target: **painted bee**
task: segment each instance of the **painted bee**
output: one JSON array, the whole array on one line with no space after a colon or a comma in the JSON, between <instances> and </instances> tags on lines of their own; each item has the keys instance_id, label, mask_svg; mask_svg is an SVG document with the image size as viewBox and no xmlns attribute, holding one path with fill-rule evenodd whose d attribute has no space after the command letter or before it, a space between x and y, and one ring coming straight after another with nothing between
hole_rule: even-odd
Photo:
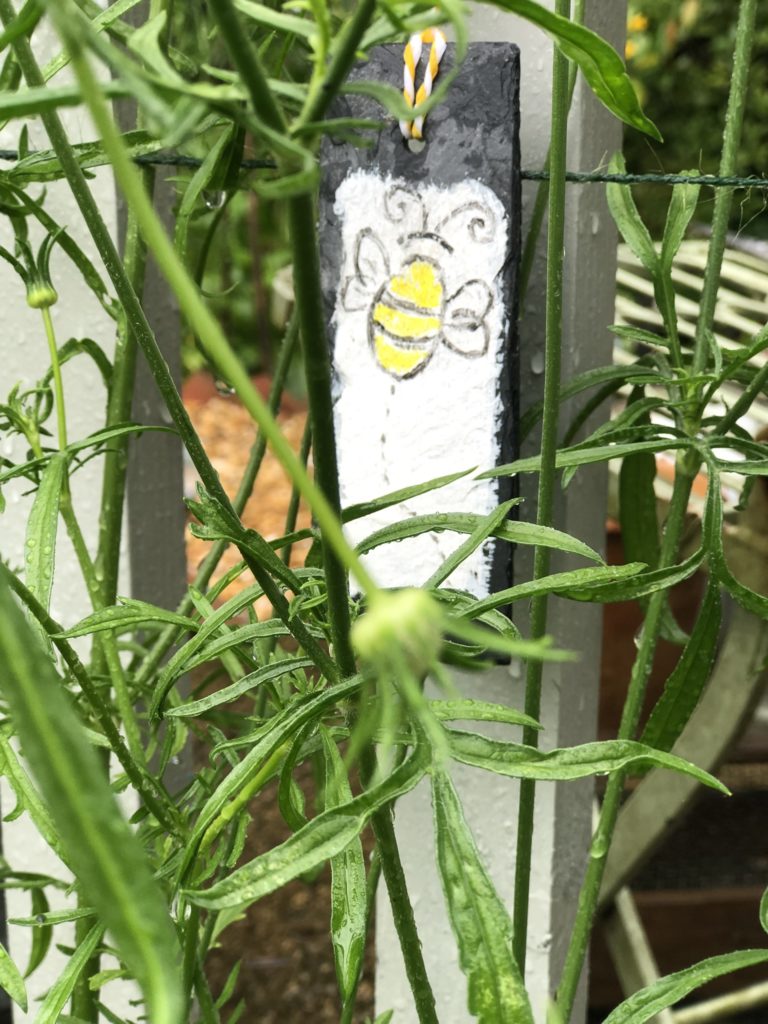
<instances>
[{"instance_id":1,"label":"painted bee","mask_svg":"<svg viewBox=\"0 0 768 1024\"><path fill-rule=\"evenodd\" d=\"M380 236L369 226L360 231L355 240L352 260L353 273L342 282L341 307L349 312L367 310L367 337L378 366L399 381L422 372L442 344L463 357L478 358L488 351L490 333L487 318L495 296L487 281L472 277L453 291L447 285L448 271L462 265L468 256L456 252L456 234L459 242L485 244L494 238L497 218L485 203L471 199L432 221L419 194L407 186L395 182L384 195L384 214L391 225L412 229L396 236L396 254L390 256Z\"/></svg>"}]
</instances>

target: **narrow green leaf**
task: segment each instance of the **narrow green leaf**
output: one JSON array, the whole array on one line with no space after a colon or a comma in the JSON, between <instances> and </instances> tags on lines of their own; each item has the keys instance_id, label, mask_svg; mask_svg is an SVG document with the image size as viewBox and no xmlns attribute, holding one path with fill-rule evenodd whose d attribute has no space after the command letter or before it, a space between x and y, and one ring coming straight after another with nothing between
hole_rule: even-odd
<instances>
[{"instance_id":1,"label":"narrow green leaf","mask_svg":"<svg viewBox=\"0 0 768 1024\"><path fill-rule=\"evenodd\" d=\"M375 811L414 788L426 771L425 755L417 750L385 780L351 801L322 813L280 845L253 860L206 890L185 891L187 898L195 904L211 909L222 909L250 904L281 887L300 875L315 868L339 854L357 838Z\"/></svg>"},{"instance_id":2,"label":"narrow green leaf","mask_svg":"<svg viewBox=\"0 0 768 1024\"><path fill-rule=\"evenodd\" d=\"M612 334L625 339L654 347L669 348L669 338L647 330L631 325L613 324L608 329ZM647 373L652 377L652 371L648 370ZM632 369L632 367L628 367L625 369Z\"/></svg>"},{"instance_id":3,"label":"narrow green leaf","mask_svg":"<svg viewBox=\"0 0 768 1024\"><path fill-rule=\"evenodd\" d=\"M678 565L639 574L628 580L582 589L577 587L562 591L562 596L575 600L603 603L614 603L618 601L638 600L646 597L660 590L666 590L691 577L700 567L704 559L704 548L702 547L682 563Z\"/></svg>"},{"instance_id":4,"label":"narrow green leaf","mask_svg":"<svg viewBox=\"0 0 768 1024\"><path fill-rule=\"evenodd\" d=\"M55 924L67 923L96 915L96 909L88 907L74 907L63 910L55 911L43 910L41 905L41 909L37 911L33 902L33 916L26 918L19 918L9 919L8 924L29 927L35 930L44 930ZM32 891L33 896L41 891L36 889Z\"/></svg>"},{"instance_id":5,"label":"narrow green leaf","mask_svg":"<svg viewBox=\"0 0 768 1024\"><path fill-rule=\"evenodd\" d=\"M66 862L66 855L62 849L55 826L47 809L41 799L9 740L10 728L7 726L0 729L0 772L9 782L20 807L28 813L38 833L56 854Z\"/></svg>"},{"instance_id":6,"label":"narrow green leaf","mask_svg":"<svg viewBox=\"0 0 768 1024\"><path fill-rule=\"evenodd\" d=\"M429 701L430 710L439 721L484 721L523 726L535 729L543 728L536 720L516 709L503 705L479 700L463 699L455 700L433 700Z\"/></svg>"},{"instance_id":7,"label":"narrow green leaf","mask_svg":"<svg viewBox=\"0 0 768 1024\"><path fill-rule=\"evenodd\" d=\"M507 518L512 507L518 502L514 499L504 503L487 515L481 518L477 526L470 534L467 540L448 556L423 585L423 589L431 589L439 587L451 574L458 567L478 549L502 524Z\"/></svg>"},{"instance_id":8,"label":"narrow green leaf","mask_svg":"<svg viewBox=\"0 0 768 1024\"><path fill-rule=\"evenodd\" d=\"M662 142L662 137L654 124L643 112L633 85L620 56L606 41L586 27L553 13L532 0L491 0L495 5L514 12L537 25L551 36L563 54L578 65L596 97L620 120L657 140Z\"/></svg>"},{"instance_id":9,"label":"narrow green leaf","mask_svg":"<svg viewBox=\"0 0 768 1024\"><path fill-rule=\"evenodd\" d=\"M191 642L184 647L185 654L184 658L174 656L164 669L157 683L149 711L150 717L156 717L159 713L166 696L176 679L180 674L208 661L215 660L228 651L243 644L268 637L289 635L289 629L278 619L272 619L253 623L228 631L202 646L198 646L194 653L188 653Z\"/></svg>"},{"instance_id":10,"label":"narrow green leaf","mask_svg":"<svg viewBox=\"0 0 768 1024\"><path fill-rule=\"evenodd\" d=\"M61 838L61 842L82 891L112 935L119 952L142 986L152 1019L159 1024L177 1024L181 1014L182 999L176 963L177 941L164 894L156 883L142 847L121 814L98 757L85 736L54 667L36 641L4 578L0 578L0 660L5 667L0 683L27 760Z\"/></svg>"},{"instance_id":11,"label":"narrow green leaf","mask_svg":"<svg viewBox=\"0 0 768 1024\"><path fill-rule=\"evenodd\" d=\"M569 651L553 648L551 637L547 636L533 640L518 639L514 636L501 634L495 630L481 628L467 618L447 617L444 627L446 634L459 639L477 647L480 652L494 652L511 657L561 662L574 660L576 655Z\"/></svg>"},{"instance_id":12,"label":"narrow green leaf","mask_svg":"<svg viewBox=\"0 0 768 1024\"><path fill-rule=\"evenodd\" d=\"M39 1009L35 1019L35 1024L55 1024L59 1021L61 1013L70 997L81 974L100 942L104 932L104 926L96 923L70 957L63 972L48 992Z\"/></svg>"},{"instance_id":13,"label":"narrow green leaf","mask_svg":"<svg viewBox=\"0 0 768 1024\"><path fill-rule=\"evenodd\" d=\"M193 619L139 600L119 597L121 604L100 610L87 616L74 626L57 636L63 639L68 639L92 634L104 631L122 631L142 625L156 623L167 623L181 626L189 630L196 630L199 624Z\"/></svg>"},{"instance_id":14,"label":"narrow green leaf","mask_svg":"<svg viewBox=\"0 0 768 1024\"><path fill-rule=\"evenodd\" d=\"M363 540L356 548L360 554L366 553L383 544L390 543L426 533L447 531L472 535L486 526L486 517L472 513L433 513L433 514L414 516L382 528ZM601 556L587 545L577 539L556 529L537 525L532 523L503 521L491 531L491 535L508 542L545 547L580 555L592 561L602 562Z\"/></svg>"},{"instance_id":15,"label":"narrow green leaf","mask_svg":"<svg viewBox=\"0 0 768 1024\"><path fill-rule=\"evenodd\" d=\"M432 792L438 865L449 917L459 950L459 961L468 983L468 1009L480 1024L498 1024L502 1021L533 1024L533 1017L527 993L512 951L512 923L481 859L450 778L443 771L434 771L432 783Z\"/></svg>"},{"instance_id":16,"label":"narrow green leaf","mask_svg":"<svg viewBox=\"0 0 768 1024\"><path fill-rule=\"evenodd\" d=\"M26 988L20 972L4 947L0 943L0 985L15 1003L26 1013L28 1006Z\"/></svg>"},{"instance_id":17,"label":"narrow green leaf","mask_svg":"<svg viewBox=\"0 0 768 1024\"><path fill-rule=\"evenodd\" d=\"M656 460L652 453L644 452L624 458L619 477L619 496L621 536L625 557L631 561L644 561L652 569L660 563L660 548L657 505L655 490ZM678 626L666 601L662 617L661 635L674 643L683 644L687 642L687 636Z\"/></svg>"},{"instance_id":18,"label":"narrow green leaf","mask_svg":"<svg viewBox=\"0 0 768 1024\"><path fill-rule=\"evenodd\" d=\"M720 581L725 588L738 603L748 611L764 619L768 618L768 597L758 593L740 582L733 576L727 563L723 546L723 512L720 476L716 461L709 452L705 452L705 460L707 464L709 480L704 519L702 528L703 532L704 545L708 553L710 570Z\"/></svg>"},{"instance_id":19,"label":"narrow green leaf","mask_svg":"<svg viewBox=\"0 0 768 1024\"><path fill-rule=\"evenodd\" d=\"M23 117L31 117L57 110L62 107L79 106L82 101L78 87L74 86L63 86L55 88L41 86L0 95L0 120L5 121ZM105 94L111 98L123 97L128 94L125 86L116 82L104 82L103 87Z\"/></svg>"},{"instance_id":20,"label":"narrow green leaf","mask_svg":"<svg viewBox=\"0 0 768 1024\"><path fill-rule=\"evenodd\" d=\"M516 601L547 593L559 594L576 592L580 594L584 594L614 582L624 582L642 573L646 566L642 563L631 563L626 565L589 568L557 573L511 587L474 601L461 610L466 618L473 618L491 609L503 607Z\"/></svg>"},{"instance_id":21,"label":"narrow green leaf","mask_svg":"<svg viewBox=\"0 0 768 1024\"><path fill-rule=\"evenodd\" d=\"M638 260L653 277L658 273L660 262L656 248L635 204L630 186L611 182L607 185L606 190L609 209L620 233ZM626 166L623 155L617 152L613 157L609 165L609 174L626 174Z\"/></svg>"},{"instance_id":22,"label":"narrow green leaf","mask_svg":"<svg viewBox=\"0 0 768 1024\"><path fill-rule=\"evenodd\" d=\"M715 578L710 577L696 623L679 661L667 680L662 694L655 706L642 734L641 742L660 750L671 750L691 716L707 683L716 654L721 624L721 605L719 584Z\"/></svg>"},{"instance_id":23,"label":"narrow green leaf","mask_svg":"<svg viewBox=\"0 0 768 1024\"><path fill-rule=\"evenodd\" d=\"M385 509L408 500L414 497L440 489L475 472L473 468L431 479L428 481L396 490L373 500L354 504L343 509L341 515L342 521L346 523Z\"/></svg>"},{"instance_id":24,"label":"narrow green leaf","mask_svg":"<svg viewBox=\"0 0 768 1024\"><path fill-rule=\"evenodd\" d=\"M311 20L284 13L251 0L234 0L234 6L244 14L259 24L275 29L283 33L289 33L300 37L308 41L317 34L318 28Z\"/></svg>"},{"instance_id":25,"label":"narrow green leaf","mask_svg":"<svg viewBox=\"0 0 768 1024\"><path fill-rule=\"evenodd\" d=\"M668 212L660 255L660 265L663 272L667 274L671 272L674 259L684 238L689 224L696 210L701 186L697 184L680 184L674 185ZM695 175L700 172L695 170L682 170L683 175Z\"/></svg>"},{"instance_id":26,"label":"narrow green leaf","mask_svg":"<svg viewBox=\"0 0 768 1024\"><path fill-rule=\"evenodd\" d=\"M77 355L82 354L87 355L96 366L108 391L111 385L112 375L112 365L102 348L90 338L70 338L65 344L59 347L58 352L59 363L63 366ZM52 367L44 378L45 382L51 381L53 374Z\"/></svg>"},{"instance_id":27,"label":"narrow green leaf","mask_svg":"<svg viewBox=\"0 0 768 1024\"><path fill-rule=\"evenodd\" d=\"M143 0L114 0L107 9L98 11L90 21L90 30L95 33L99 33L109 28L123 39L127 40L133 32L133 27L121 21L123 15ZM70 55L68 51L61 51L45 65L41 72L43 77L46 82L70 63Z\"/></svg>"},{"instance_id":28,"label":"narrow green leaf","mask_svg":"<svg viewBox=\"0 0 768 1024\"><path fill-rule=\"evenodd\" d=\"M30 892L33 917L28 922L23 919L9 920L8 924L31 924L33 928L30 955L24 975L25 979L29 977L45 959L53 937L53 922L50 921L49 904L44 888L35 888Z\"/></svg>"},{"instance_id":29,"label":"narrow green leaf","mask_svg":"<svg viewBox=\"0 0 768 1024\"><path fill-rule=\"evenodd\" d=\"M661 377L656 369L640 364L626 366L616 365L596 368L575 376L569 382L564 382L560 389L560 399L563 401L591 388L605 386L605 396L612 394L626 384L637 383L655 383ZM542 416L543 402L538 402L521 416L520 427L521 436L525 437ZM608 329L615 334L620 334L624 329L614 325Z\"/></svg>"},{"instance_id":30,"label":"narrow green leaf","mask_svg":"<svg viewBox=\"0 0 768 1024\"><path fill-rule=\"evenodd\" d=\"M155 715L175 678L181 675L190 659L200 651L212 637L230 634L226 629L227 622L245 608L249 607L264 592L259 586L254 584L228 600L199 624L194 624L195 634L175 652L162 671L157 682L155 696L150 707L150 718Z\"/></svg>"},{"instance_id":31,"label":"narrow green leaf","mask_svg":"<svg viewBox=\"0 0 768 1024\"><path fill-rule=\"evenodd\" d=\"M33 32L41 17L43 12L42 6L38 0L27 0L7 29L0 32L0 51L6 48L16 39L24 35L29 35Z\"/></svg>"},{"instance_id":32,"label":"narrow green leaf","mask_svg":"<svg viewBox=\"0 0 768 1024\"><path fill-rule=\"evenodd\" d=\"M174 244L181 259L186 263L188 262L187 246L190 226L194 215L198 209L201 196L210 183L227 153L236 128L232 124L228 129L222 132L209 149L201 165L191 177L185 189L175 219Z\"/></svg>"},{"instance_id":33,"label":"narrow green leaf","mask_svg":"<svg viewBox=\"0 0 768 1024\"><path fill-rule=\"evenodd\" d=\"M67 449L67 453L74 454L92 447L96 447L114 439L132 434L140 435L147 432L155 432L176 433L176 429L167 426L129 423L99 430L77 441L70 444Z\"/></svg>"},{"instance_id":34,"label":"narrow green leaf","mask_svg":"<svg viewBox=\"0 0 768 1024\"><path fill-rule=\"evenodd\" d=\"M274 716L267 731L261 732L245 756L210 796L200 811L189 837L179 870L180 877L184 876L202 839L215 833L219 824L223 826L234 817L255 791L252 786L271 759L279 762L280 752L297 732L310 722L320 719L327 709L351 697L362 685L361 677L354 677L339 684L298 699Z\"/></svg>"},{"instance_id":35,"label":"narrow green leaf","mask_svg":"<svg viewBox=\"0 0 768 1024\"><path fill-rule=\"evenodd\" d=\"M165 718L182 717L195 717L203 714L212 709L250 692L260 686L292 672L312 668L315 663L309 658L286 658L248 674L230 685L196 700L169 708L165 713Z\"/></svg>"},{"instance_id":36,"label":"narrow green leaf","mask_svg":"<svg viewBox=\"0 0 768 1024\"><path fill-rule=\"evenodd\" d=\"M362 844L358 834L342 852L331 858L331 930L337 979L343 1005L355 992L363 961L366 934L367 910L366 874ZM325 774L325 806L328 811L350 803L353 799L347 773L337 746L325 728L321 728Z\"/></svg>"},{"instance_id":37,"label":"narrow green leaf","mask_svg":"<svg viewBox=\"0 0 768 1024\"><path fill-rule=\"evenodd\" d=\"M656 459L652 452L642 452L626 457L622 462L619 478L619 489L621 536L625 556L628 561L643 562L654 569L659 563L660 552L657 507L654 485L656 474Z\"/></svg>"},{"instance_id":38,"label":"narrow green leaf","mask_svg":"<svg viewBox=\"0 0 768 1024\"><path fill-rule=\"evenodd\" d=\"M25 581L27 587L47 612L50 607L50 598L52 589L59 515L59 505L66 472L66 458L58 453L50 461L43 471L27 524L25 543ZM50 640L35 618L30 620L34 632L41 637L46 648L50 650Z\"/></svg>"},{"instance_id":39,"label":"narrow green leaf","mask_svg":"<svg viewBox=\"0 0 768 1024\"><path fill-rule=\"evenodd\" d=\"M556 457L556 468L560 469L597 463L627 456L640 452L659 452L693 447L693 443L689 438L671 437L667 439L626 443L617 443L586 448L577 446L559 450ZM486 471L479 475L478 480L530 472L540 472L540 456L526 458Z\"/></svg>"},{"instance_id":40,"label":"narrow green leaf","mask_svg":"<svg viewBox=\"0 0 768 1024\"><path fill-rule=\"evenodd\" d=\"M648 747L639 742L618 740L597 742L547 752L520 744L502 742L474 733L448 730L449 742L452 757L461 762L511 777L544 780L570 780L590 776L650 767L662 767L688 775L709 787L729 795L727 788L711 775L677 756Z\"/></svg>"},{"instance_id":41,"label":"narrow green leaf","mask_svg":"<svg viewBox=\"0 0 768 1024\"><path fill-rule=\"evenodd\" d=\"M65 175L54 150L36 150L16 163L9 172L9 180L18 185L47 182L61 179ZM89 169L104 166L109 163L102 142L96 140L72 145L82 169ZM149 133L142 130L124 133L123 138L132 158L153 154L161 148L161 144Z\"/></svg>"},{"instance_id":42,"label":"narrow green leaf","mask_svg":"<svg viewBox=\"0 0 768 1024\"><path fill-rule=\"evenodd\" d=\"M314 729L314 723L308 725L296 735L286 756L281 767L277 794L279 809L284 821L293 832L297 832L308 823L305 795L293 776L296 765L307 747L306 741Z\"/></svg>"},{"instance_id":43,"label":"narrow green leaf","mask_svg":"<svg viewBox=\"0 0 768 1024\"><path fill-rule=\"evenodd\" d=\"M605 1019L604 1024L646 1024L662 1011L674 1005L700 987L715 979L742 969L768 962L768 950L744 950L709 958L689 968L660 979L652 985L633 994L618 1007Z\"/></svg>"}]
</instances>

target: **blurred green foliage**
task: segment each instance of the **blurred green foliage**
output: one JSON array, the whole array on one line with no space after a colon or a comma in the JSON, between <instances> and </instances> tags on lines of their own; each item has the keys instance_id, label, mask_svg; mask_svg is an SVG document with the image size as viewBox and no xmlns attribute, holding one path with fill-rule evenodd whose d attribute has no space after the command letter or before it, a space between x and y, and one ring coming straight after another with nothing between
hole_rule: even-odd
<instances>
[{"instance_id":1,"label":"blurred green foliage","mask_svg":"<svg viewBox=\"0 0 768 1024\"><path fill-rule=\"evenodd\" d=\"M234 174L229 182L222 183L222 189L204 192L204 204L195 211L189 229L188 262L230 340L251 373L271 372L273 357L283 337L289 306L286 301L286 284L290 293L290 274L285 273L289 263L289 245L283 204L279 201L262 202L250 188L247 179ZM192 68L227 67L228 61L204 4L173 3L172 7L174 48L169 55L181 73ZM311 69L306 50L296 44L296 37L272 33L261 39L259 49L264 66L272 77L305 82ZM186 330L181 341L184 373L191 373L205 368L210 364L190 331ZM194 171L181 169L175 176L180 202ZM207 155L208 145L205 137L186 149L201 159ZM302 390L300 366L290 376L290 390ZM243 159L256 156L251 138L243 139Z\"/></svg>"},{"instance_id":2,"label":"blurred green foliage","mask_svg":"<svg viewBox=\"0 0 768 1024\"><path fill-rule=\"evenodd\" d=\"M717 173L724 117L728 97L738 5L727 0L630 0L626 55L629 69L646 110L665 136L661 145L633 130L626 131L625 150L628 165L634 172L674 172L698 167L703 173ZM739 174L764 176L768 174L768 134L765 130L768 108L768 2L762 1L758 21ZM734 207L733 230L748 229L749 234L768 237L767 194L756 190L740 194ZM668 196L659 186L649 185L636 188L637 203L655 235L661 234ZM707 221L711 207L711 191L704 189L696 220Z\"/></svg>"}]
</instances>

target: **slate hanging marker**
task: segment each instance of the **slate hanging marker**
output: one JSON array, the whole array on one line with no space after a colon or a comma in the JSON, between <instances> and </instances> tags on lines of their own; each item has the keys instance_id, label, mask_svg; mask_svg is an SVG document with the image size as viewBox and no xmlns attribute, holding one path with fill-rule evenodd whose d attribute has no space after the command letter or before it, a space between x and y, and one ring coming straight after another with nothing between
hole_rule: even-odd
<instances>
[{"instance_id":1,"label":"slate hanging marker","mask_svg":"<svg viewBox=\"0 0 768 1024\"><path fill-rule=\"evenodd\" d=\"M424 148L412 153L396 122L388 120L367 149L326 137L321 151L320 230L321 265L334 372L335 421L342 503L346 506L474 465L483 469L512 460L517 446L517 272L520 252L519 51L510 43L472 43L446 98L426 116ZM355 544L386 525L417 515L458 512L486 515L512 495L510 480L473 481L471 477L351 523L346 529ZM443 530L387 544L365 556L377 582L386 587L422 584L465 537ZM446 585L482 596L511 582L510 545L491 539L452 574ZM369 60L354 69L349 80L400 83L403 73L403 46L374 48ZM370 97L347 94L338 99L328 116L382 119L382 108ZM455 49L449 45L440 65L443 71L454 63Z\"/></svg>"}]
</instances>

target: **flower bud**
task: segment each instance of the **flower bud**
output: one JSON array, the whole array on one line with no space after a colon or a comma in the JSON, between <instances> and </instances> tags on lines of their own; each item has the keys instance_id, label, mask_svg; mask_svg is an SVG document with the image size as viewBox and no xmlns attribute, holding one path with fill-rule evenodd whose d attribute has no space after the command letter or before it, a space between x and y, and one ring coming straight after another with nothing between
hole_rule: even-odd
<instances>
[{"instance_id":1,"label":"flower bud","mask_svg":"<svg viewBox=\"0 0 768 1024\"><path fill-rule=\"evenodd\" d=\"M427 591L412 588L393 592L382 592L372 600L367 612L354 623L351 636L353 646L362 660L374 664L397 664L397 651L417 676L426 673L436 659L441 645L443 615L440 607Z\"/></svg>"},{"instance_id":2,"label":"flower bud","mask_svg":"<svg viewBox=\"0 0 768 1024\"><path fill-rule=\"evenodd\" d=\"M58 294L51 284L38 280L29 283L27 290L27 303L30 308L35 309L44 309L49 308L55 304L58 300Z\"/></svg>"}]
</instances>

